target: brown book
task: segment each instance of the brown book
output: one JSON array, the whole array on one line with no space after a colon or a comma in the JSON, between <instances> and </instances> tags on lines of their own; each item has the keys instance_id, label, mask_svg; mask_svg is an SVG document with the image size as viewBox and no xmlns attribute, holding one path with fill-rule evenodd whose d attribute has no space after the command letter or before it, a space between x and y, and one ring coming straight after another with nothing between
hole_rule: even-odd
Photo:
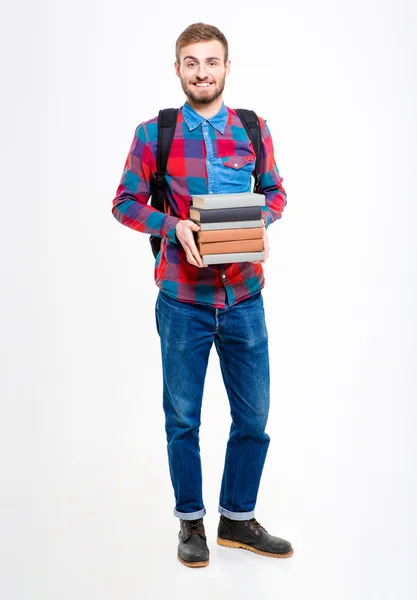
<instances>
[{"instance_id":1,"label":"brown book","mask_svg":"<svg viewBox=\"0 0 417 600\"><path fill-rule=\"evenodd\" d=\"M243 252L257 252L263 250L263 239L251 239L249 240L244 240L228 241L204 243L197 242L198 250L201 255L214 254L240 253Z\"/></svg>"},{"instance_id":2,"label":"brown book","mask_svg":"<svg viewBox=\"0 0 417 600\"><path fill-rule=\"evenodd\" d=\"M217 230L203 231L199 230L197 233L197 241L204 243L211 242L230 241L263 238L263 227L257 227L255 228L229 229Z\"/></svg>"}]
</instances>

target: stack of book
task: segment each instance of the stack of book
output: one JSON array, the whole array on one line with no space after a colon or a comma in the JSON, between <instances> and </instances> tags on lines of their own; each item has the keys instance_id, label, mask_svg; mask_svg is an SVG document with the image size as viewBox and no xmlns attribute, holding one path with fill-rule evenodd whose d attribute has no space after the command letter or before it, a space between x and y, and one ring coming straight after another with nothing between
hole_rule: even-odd
<instances>
[{"instance_id":1,"label":"stack of book","mask_svg":"<svg viewBox=\"0 0 417 600\"><path fill-rule=\"evenodd\" d=\"M261 207L265 205L265 195L249 192L247 193L215 194L192 196L192 205L190 209L190 219L199 225L200 229L196 234L196 243L204 265L237 262L248 262L264 260L263 235L263 224L261 216Z\"/></svg>"}]
</instances>

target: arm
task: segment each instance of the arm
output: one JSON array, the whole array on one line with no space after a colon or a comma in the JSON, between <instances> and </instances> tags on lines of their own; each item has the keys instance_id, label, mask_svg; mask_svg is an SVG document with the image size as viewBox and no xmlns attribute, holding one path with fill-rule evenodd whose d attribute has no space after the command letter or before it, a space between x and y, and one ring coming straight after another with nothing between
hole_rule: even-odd
<instances>
[{"instance_id":1,"label":"arm","mask_svg":"<svg viewBox=\"0 0 417 600\"><path fill-rule=\"evenodd\" d=\"M262 142L260 166L260 193L265 194L265 205L262 209L262 217L265 223L266 228L277 219L281 218L283 210L287 202L287 196L282 184L283 179L280 175L275 161L273 144L271 135L268 127L266 123L263 119L259 118L261 128Z\"/></svg>"},{"instance_id":2,"label":"arm","mask_svg":"<svg viewBox=\"0 0 417 600\"><path fill-rule=\"evenodd\" d=\"M112 213L119 222L137 231L167 238L174 243L178 243L175 233L175 228L180 219L174 216L170 216L147 204L151 193L150 185L152 174L156 169L156 160L150 148L145 124L141 124L136 128L134 137L126 160L120 183L117 189L116 195L112 202Z\"/></svg>"}]
</instances>

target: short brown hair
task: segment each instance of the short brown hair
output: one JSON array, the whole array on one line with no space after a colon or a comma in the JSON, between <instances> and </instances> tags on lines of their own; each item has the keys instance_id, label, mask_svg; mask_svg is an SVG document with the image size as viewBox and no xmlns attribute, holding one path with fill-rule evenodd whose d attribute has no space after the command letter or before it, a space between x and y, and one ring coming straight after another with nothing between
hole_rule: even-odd
<instances>
[{"instance_id":1,"label":"short brown hair","mask_svg":"<svg viewBox=\"0 0 417 600\"><path fill-rule=\"evenodd\" d=\"M214 26L199 22L189 26L181 33L176 42L176 59L178 64L180 63L179 58L180 49L190 44L206 41L216 40L220 42L224 49L224 62L226 63L228 59L228 43L226 38L220 30Z\"/></svg>"}]
</instances>

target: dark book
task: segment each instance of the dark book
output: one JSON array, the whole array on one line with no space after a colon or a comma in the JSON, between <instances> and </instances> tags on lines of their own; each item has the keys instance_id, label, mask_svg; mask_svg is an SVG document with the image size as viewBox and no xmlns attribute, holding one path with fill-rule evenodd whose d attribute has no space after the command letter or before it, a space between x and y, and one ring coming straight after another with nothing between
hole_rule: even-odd
<instances>
[{"instance_id":1,"label":"dark book","mask_svg":"<svg viewBox=\"0 0 417 600\"><path fill-rule=\"evenodd\" d=\"M193 219L190 219L197 223L201 227L200 231L224 230L233 229L258 228L263 226L263 222L262 218L246 221L233 221L221 222L205 223L201 223Z\"/></svg>"},{"instance_id":2,"label":"dark book","mask_svg":"<svg viewBox=\"0 0 417 600\"><path fill-rule=\"evenodd\" d=\"M256 220L261 218L261 206L247 207L225 208L207 210L194 207L190 207L190 219L200 223L209 223L220 222L239 221Z\"/></svg>"}]
</instances>

